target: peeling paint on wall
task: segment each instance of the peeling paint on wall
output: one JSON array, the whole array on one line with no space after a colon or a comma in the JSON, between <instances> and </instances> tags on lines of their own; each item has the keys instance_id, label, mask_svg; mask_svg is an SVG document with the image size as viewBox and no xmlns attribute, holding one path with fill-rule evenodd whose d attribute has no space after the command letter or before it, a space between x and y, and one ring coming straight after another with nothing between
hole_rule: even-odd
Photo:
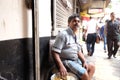
<instances>
[{"instance_id":1,"label":"peeling paint on wall","mask_svg":"<svg viewBox=\"0 0 120 80\"><path fill-rule=\"evenodd\" d=\"M31 23L28 23L28 17L29 17L27 7L26 9L25 2L24 0L0 0L0 41L5 40L13 39L24 38L30 37L32 36L31 33L29 34L31 35L27 35L30 33L28 32L33 32L28 30L32 30ZM30 20L32 20L31 18L33 17L31 17L29 18ZM30 14L31 14L33 13L29 13ZM30 27L31 29L28 28ZM28 24L30 25L27 25Z\"/></svg>"}]
</instances>

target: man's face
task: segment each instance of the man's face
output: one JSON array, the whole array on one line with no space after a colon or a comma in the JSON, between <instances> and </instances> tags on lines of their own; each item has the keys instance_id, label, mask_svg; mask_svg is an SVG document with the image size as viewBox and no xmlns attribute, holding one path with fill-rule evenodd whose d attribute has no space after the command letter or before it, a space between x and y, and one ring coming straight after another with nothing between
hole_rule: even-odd
<instances>
[{"instance_id":1,"label":"man's face","mask_svg":"<svg viewBox=\"0 0 120 80\"><path fill-rule=\"evenodd\" d=\"M77 16L76 18L72 19L70 23L69 21L69 25L74 32L76 32L79 28L80 24L80 20Z\"/></svg>"},{"instance_id":2,"label":"man's face","mask_svg":"<svg viewBox=\"0 0 120 80\"><path fill-rule=\"evenodd\" d=\"M110 16L113 21L115 17L115 14L113 12Z\"/></svg>"}]
</instances>

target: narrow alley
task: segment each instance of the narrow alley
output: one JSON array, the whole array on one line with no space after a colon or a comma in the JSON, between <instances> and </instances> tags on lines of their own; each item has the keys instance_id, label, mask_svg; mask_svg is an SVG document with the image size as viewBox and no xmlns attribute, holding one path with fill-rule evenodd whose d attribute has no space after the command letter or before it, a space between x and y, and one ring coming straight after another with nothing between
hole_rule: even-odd
<instances>
[{"instance_id":1,"label":"narrow alley","mask_svg":"<svg viewBox=\"0 0 120 80\"><path fill-rule=\"evenodd\" d=\"M101 41L99 44L95 44L95 51L93 56L92 57L88 56L87 55L86 46L84 42L83 44L83 48L85 56L89 62L90 61L93 62L95 64L96 70L94 75L93 80L120 80L120 48L117 53L117 58L113 58L113 56L111 59L107 59L107 53L104 53L103 47L103 43Z\"/></svg>"}]
</instances>

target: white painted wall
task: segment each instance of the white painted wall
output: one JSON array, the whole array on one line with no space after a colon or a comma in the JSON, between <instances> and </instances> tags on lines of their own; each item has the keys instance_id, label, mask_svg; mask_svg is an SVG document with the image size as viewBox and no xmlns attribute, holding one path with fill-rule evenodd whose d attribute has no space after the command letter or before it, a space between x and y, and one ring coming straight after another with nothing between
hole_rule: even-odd
<instances>
[{"instance_id":1,"label":"white painted wall","mask_svg":"<svg viewBox=\"0 0 120 80\"><path fill-rule=\"evenodd\" d=\"M51 8L50 4L51 0L39 0L39 36L42 37L51 36Z\"/></svg>"},{"instance_id":2,"label":"white painted wall","mask_svg":"<svg viewBox=\"0 0 120 80\"><path fill-rule=\"evenodd\" d=\"M26 38L31 38L32 36L32 11L31 9L27 9L25 5L25 0L0 0L0 41L5 40L13 39ZM38 15L39 19L39 37L42 37L51 36L51 9L50 4L51 0L39 0L39 17Z\"/></svg>"},{"instance_id":3,"label":"white painted wall","mask_svg":"<svg viewBox=\"0 0 120 80\"><path fill-rule=\"evenodd\" d=\"M13 39L22 38L31 37L32 35L32 21L31 10L30 10L26 8L24 0L0 0L0 40L4 40Z\"/></svg>"}]
</instances>

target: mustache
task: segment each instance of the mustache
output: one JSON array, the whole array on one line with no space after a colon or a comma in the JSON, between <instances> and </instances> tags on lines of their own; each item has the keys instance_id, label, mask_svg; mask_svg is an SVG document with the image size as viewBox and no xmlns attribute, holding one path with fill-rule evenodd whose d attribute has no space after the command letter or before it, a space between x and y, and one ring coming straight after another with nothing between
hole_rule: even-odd
<instances>
[{"instance_id":1,"label":"mustache","mask_svg":"<svg viewBox=\"0 0 120 80\"><path fill-rule=\"evenodd\" d=\"M77 28L80 26L77 24L73 25Z\"/></svg>"}]
</instances>

